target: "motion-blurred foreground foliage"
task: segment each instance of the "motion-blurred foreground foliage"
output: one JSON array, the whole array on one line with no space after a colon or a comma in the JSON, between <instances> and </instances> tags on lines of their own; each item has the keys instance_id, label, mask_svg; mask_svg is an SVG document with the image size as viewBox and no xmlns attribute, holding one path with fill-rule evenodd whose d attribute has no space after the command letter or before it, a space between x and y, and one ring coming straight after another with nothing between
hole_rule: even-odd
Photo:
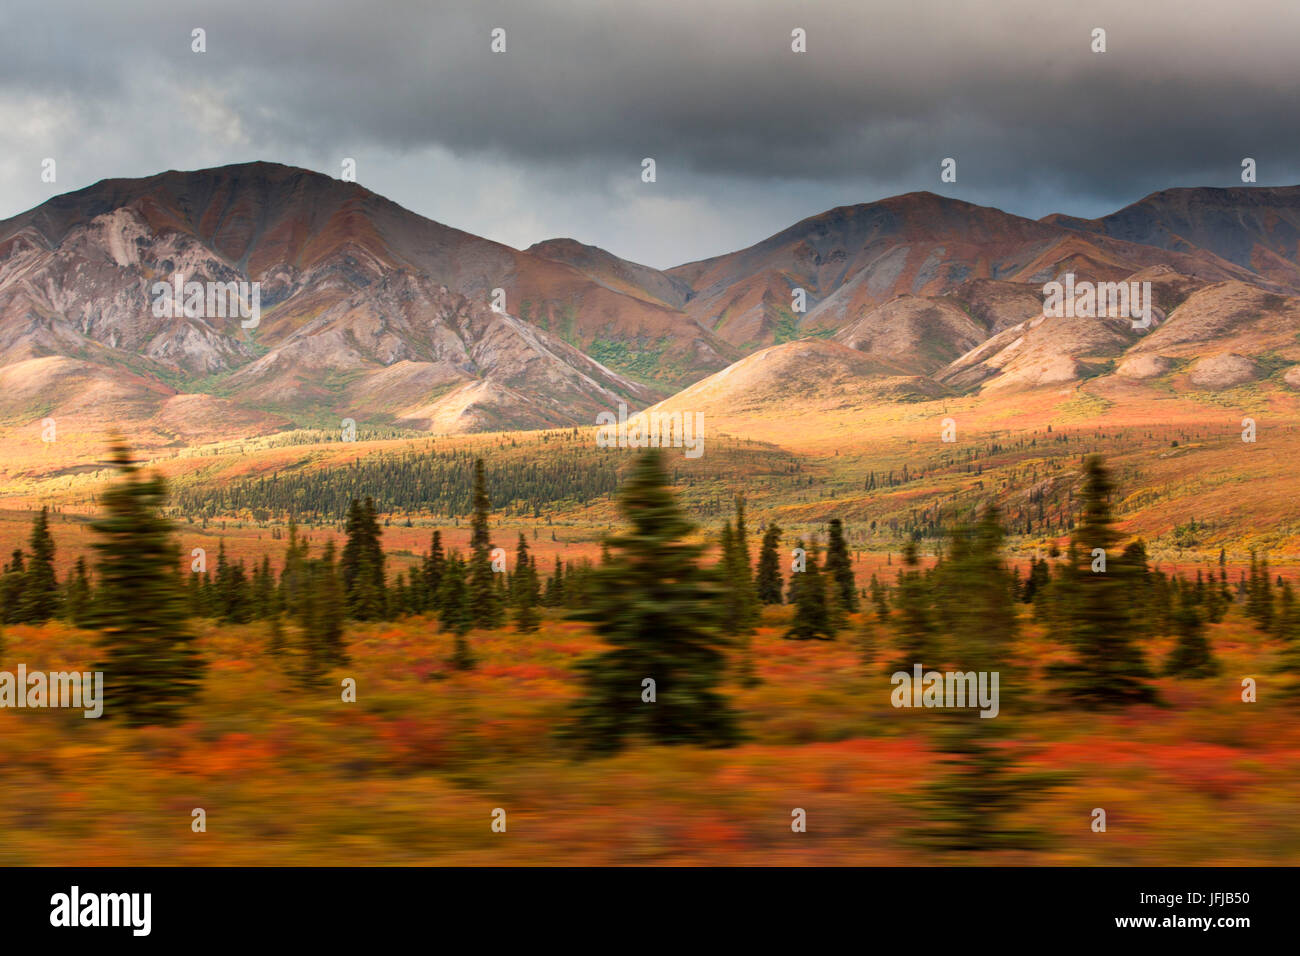
<instances>
[{"instance_id":1,"label":"motion-blurred foreground foliage","mask_svg":"<svg viewBox=\"0 0 1300 956\"><path fill-rule=\"evenodd\" d=\"M780 531L766 526L754 575L743 509L725 525L717 555L677 509L659 465L646 458L621 499L625 525L598 559L546 573L521 532L510 576L485 566L491 535L483 467L474 472L474 520L466 557L439 544L390 579L372 505L353 502L339 555L288 534L278 572L265 560L249 575L221 555L217 577L187 591L193 614L183 629L205 668L182 661L185 683L161 682L178 706L135 727L107 702L105 719L85 720L80 710L0 710L0 864L931 864L936 862L1078 864L1285 864L1300 861L1294 790L1300 777L1295 597L1260 561L1243 580L1170 577L1148 566L1138 540L1123 549L1108 512L1109 479L1099 460L1086 462L1080 514L1065 551L1021 569L1004 563L998 512L986 509L950 530L937 563L908 546L899 563L848 549L836 521L802 576L771 560ZM105 569L70 568L57 602L39 602L30 588L49 583L52 542L44 511L7 571L0 671L91 669L129 641L120 581L104 616ZM1004 674L1000 716L892 707L890 672L912 660L930 668L993 668ZM1088 565L1093 544L1110 554L1104 579ZM640 675L660 678L656 703L644 701ZM1243 678L1258 681L1258 701L1243 701ZM1106 810L1106 832L1093 829L1095 809ZM191 828L196 808L206 813L206 831ZM505 810L506 830L492 829L495 809ZM160 526L137 515L155 543ZM807 831L791 829L802 810Z\"/></svg>"}]
</instances>

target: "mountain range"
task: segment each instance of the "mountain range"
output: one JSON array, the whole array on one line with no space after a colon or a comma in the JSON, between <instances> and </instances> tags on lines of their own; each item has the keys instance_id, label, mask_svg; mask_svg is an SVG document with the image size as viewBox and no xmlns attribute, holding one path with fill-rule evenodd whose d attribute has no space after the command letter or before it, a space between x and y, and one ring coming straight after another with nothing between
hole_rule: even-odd
<instances>
[{"instance_id":1,"label":"mountain range","mask_svg":"<svg viewBox=\"0 0 1300 956\"><path fill-rule=\"evenodd\" d=\"M1067 385L1104 377L1216 391L1275 377L1281 386L1300 389L1300 187L1170 188L1098 220L1052 215L1037 221L925 192L828 210L736 252L659 271L564 237L519 250L424 218L358 185L299 168L260 162L136 179L104 180L0 223L0 426L17 427L50 417L129 426L163 444L355 421L445 433L591 425L603 409L698 401L719 412L764 403L772 414L790 413L789 399L805 384L865 402L911 402L948 396ZM1069 273L1084 282L1150 281L1156 321L1141 331L1125 320L1045 316L1043 285ZM231 317L156 315L151 289L178 273L188 282L259 282L261 314L255 328Z\"/></svg>"}]
</instances>

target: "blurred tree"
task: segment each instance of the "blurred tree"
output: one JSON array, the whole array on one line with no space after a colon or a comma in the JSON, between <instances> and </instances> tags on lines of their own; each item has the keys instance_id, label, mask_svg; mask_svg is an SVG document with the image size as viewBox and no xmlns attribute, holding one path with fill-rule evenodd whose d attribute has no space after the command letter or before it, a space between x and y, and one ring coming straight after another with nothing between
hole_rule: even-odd
<instances>
[{"instance_id":1,"label":"blurred tree","mask_svg":"<svg viewBox=\"0 0 1300 956\"><path fill-rule=\"evenodd\" d=\"M540 589L537 571L529 552L524 534L520 531L515 560L515 572L511 580L511 601L514 614L514 621L518 630L525 633L536 631L539 626L540 618L537 610L540 598Z\"/></svg>"},{"instance_id":2,"label":"blurred tree","mask_svg":"<svg viewBox=\"0 0 1300 956\"><path fill-rule=\"evenodd\" d=\"M483 459L477 458L474 465L472 530L469 586L471 615L474 627L494 628L502 625L503 613L502 601L492 567L491 556L492 546L489 529L490 501L486 488L485 468Z\"/></svg>"},{"instance_id":3,"label":"blurred tree","mask_svg":"<svg viewBox=\"0 0 1300 956\"><path fill-rule=\"evenodd\" d=\"M1173 624L1177 641L1166 664L1166 674L1196 678L1216 676L1220 668L1212 653L1211 647L1205 633L1205 621L1200 610L1196 605L1193 592L1188 588L1182 588L1173 618Z\"/></svg>"},{"instance_id":4,"label":"blurred tree","mask_svg":"<svg viewBox=\"0 0 1300 956\"><path fill-rule=\"evenodd\" d=\"M559 607L565 604L564 571L558 554L555 559L555 566L553 575L547 581L543 603L549 607Z\"/></svg>"},{"instance_id":5,"label":"blurred tree","mask_svg":"<svg viewBox=\"0 0 1300 956\"><path fill-rule=\"evenodd\" d=\"M98 556L95 620L104 657L99 667L105 674L105 715L121 714L130 726L169 723L179 719L183 706L198 695L204 665L195 648L193 635L186 627L186 608L178 571L179 552L169 523L159 515L168 493L162 476L142 477L125 444L115 440L111 450L113 464L119 469L122 478L101 495L104 515L92 523Z\"/></svg>"},{"instance_id":6,"label":"blurred tree","mask_svg":"<svg viewBox=\"0 0 1300 956\"><path fill-rule=\"evenodd\" d=\"M795 606L794 616L790 627L783 636L788 639L797 640L819 639L832 640L835 635L835 627L828 604L828 580L820 573L818 548L814 539L811 549L807 549L804 572L791 572L789 587L789 603ZM797 547L802 549L805 543L799 539Z\"/></svg>"},{"instance_id":7,"label":"blurred tree","mask_svg":"<svg viewBox=\"0 0 1300 956\"><path fill-rule=\"evenodd\" d=\"M291 515L289 519L288 532L288 542L280 578L277 605L291 618L296 618L300 612L305 584L304 565L308 552L308 543L299 537L295 518Z\"/></svg>"},{"instance_id":8,"label":"blurred tree","mask_svg":"<svg viewBox=\"0 0 1300 956\"><path fill-rule=\"evenodd\" d=\"M55 546L49 530L48 507L44 505L35 516L29 542L29 556L22 581L17 620L26 623L44 623L59 613L60 597L54 566Z\"/></svg>"},{"instance_id":9,"label":"blurred tree","mask_svg":"<svg viewBox=\"0 0 1300 956\"><path fill-rule=\"evenodd\" d=\"M941 772L922 789L919 801L924 821L908 833L911 841L932 851L960 857L973 852L1003 850L1035 850L1046 845L1046 835L1024 822L1023 808L1036 796L1059 785L1065 778L1062 774L1022 770L1023 754L1007 744L1006 717L984 718L974 709L949 709L927 711L939 725L934 741Z\"/></svg>"},{"instance_id":10,"label":"blurred tree","mask_svg":"<svg viewBox=\"0 0 1300 956\"><path fill-rule=\"evenodd\" d=\"M21 616L22 600L26 579L26 568L22 549L16 548L12 553L10 561L6 563L0 576L0 623L18 623Z\"/></svg>"},{"instance_id":11,"label":"blurred tree","mask_svg":"<svg viewBox=\"0 0 1300 956\"><path fill-rule=\"evenodd\" d=\"M79 556L65 583L64 590L64 608L67 619L77 627L91 627L93 622L93 593L85 557Z\"/></svg>"},{"instance_id":12,"label":"blurred tree","mask_svg":"<svg viewBox=\"0 0 1300 956\"><path fill-rule=\"evenodd\" d=\"M890 611L886 586L880 581L878 575L873 571L870 584L870 598L875 610L877 620L883 623L889 618Z\"/></svg>"},{"instance_id":13,"label":"blurred tree","mask_svg":"<svg viewBox=\"0 0 1300 956\"><path fill-rule=\"evenodd\" d=\"M898 656L891 670L911 672L914 665L919 664L926 668L939 666L942 655L934 620L931 597L927 583L919 568L919 559L916 542L910 539L905 545L902 554L903 566L899 569L894 590L892 619Z\"/></svg>"},{"instance_id":14,"label":"blurred tree","mask_svg":"<svg viewBox=\"0 0 1300 956\"><path fill-rule=\"evenodd\" d=\"M844 612L852 613L858 611L858 600L855 580L850 557L843 531L842 519L834 518L829 521L829 532L825 564L825 571L831 580L830 585L836 593L838 607Z\"/></svg>"},{"instance_id":15,"label":"blurred tree","mask_svg":"<svg viewBox=\"0 0 1300 956\"><path fill-rule=\"evenodd\" d=\"M729 520L724 525L721 543L721 568L725 583L723 633L735 639L737 650L737 674L742 685L753 686L757 683L752 656L752 638L758 619L758 602L747 545L743 501L738 497L735 502L737 527L734 534Z\"/></svg>"},{"instance_id":16,"label":"blurred tree","mask_svg":"<svg viewBox=\"0 0 1300 956\"><path fill-rule=\"evenodd\" d=\"M763 604L781 604L783 600L783 584L780 570L779 545L782 531L780 527L773 523L765 531L761 546L757 574L757 599Z\"/></svg>"},{"instance_id":17,"label":"blurred tree","mask_svg":"<svg viewBox=\"0 0 1300 956\"><path fill-rule=\"evenodd\" d=\"M585 606L571 616L590 622L609 648L579 664L583 692L567 734L587 753L611 753L624 747L628 737L639 734L665 744L690 743L724 747L739 739L734 713L719 689L726 660L719 649L725 640L719 633L723 609L717 571L700 567L701 546L685 542L694 529L675 503L659 450L651 448L642 454L619 495L619 507L630 528L610 540L611 562L590 572L594 583Z\"/></svg>"},{"instance_id":18,"label":"blurred tree","mask_svg":"<svg viewBox=\"0 0 1300 956\"><path fill-rule=\"evenodd\" d=\"M440 615L440 624L443 629L452 633L454 637L453 668L467 671L475 666L475 660L470 650L466 636L473 625L473 619L470 607L466 565L457 552L452 552L447 557L442 570L439 599Z\"/></svg>"},{"instance_id":19,"label":"blurred tree","mask_svg":"<svg viewBox=\"0 0 1300 956\"><path fill-rule=\"evenodd\" d=\"M386 577L384 568L385 558L380 541L381 534L373 498L367 497L363 503L354 498L351 503L345 527L347 539L339 563L348 616L356 620L381 620L387 617Z\"/></svg>"},{"instance_id":20,"label":"blurred tree","mask_svg":"<svg viewBox=\"0 0 1300 956\"><path fill-rule=\"evenodd\" d=\"M432 533L430 550L422 565L422 579L425 596L424 610L440 610L439 602L440 580L445 561L442 544L440 531L436 530Z\"/></svg>"},{"instance_id":21,"label":"blurred tree","mask_svg":"<svg viewBox=\"0 0 1300 956\"><path fill-rule=\"evenodd\" d=\"M1137 642L1142 627L1134 618L1132 594L1140 585L1124 561L1102 565L1118 540L1109 500L1114 486L1100 456L1091 455L1085 460L1083 485L1081 490L1082 512L1073 531L1068 559L1053 583L1052 598L1055 606L1054 628L1057 638L1074 651L1074 660L1048 668L1061 693L1076 702L1091 707L1154 700L1154 690L1147 681L1153 676Z\"/></svg>"}]
</instances>

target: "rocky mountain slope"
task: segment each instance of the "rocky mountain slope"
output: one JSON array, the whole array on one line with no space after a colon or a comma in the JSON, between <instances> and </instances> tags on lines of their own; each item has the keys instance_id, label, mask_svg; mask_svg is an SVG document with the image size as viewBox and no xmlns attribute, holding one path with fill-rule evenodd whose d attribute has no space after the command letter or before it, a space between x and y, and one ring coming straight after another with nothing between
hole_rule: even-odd
<instances>
[{"instance_id":1,"label":"rocky mountain slope","mask_svg":"<svg viewBox=\"0 0 1300 956\"><path fill-rule=\"evenodd\" d=\"M449 432L583 425L622 402L639 409L673 394L673 405L696 401L739 416L812 414L827 402L887 402L1070 385L1102 378L1209 391L1265 381L1300 387L1300 187L1166 190L1097 221L1053 215L1037 221L925 192L829 210L737 252L660 271L570 239L549 240L520 251L420 217L353 183L266 162L134 179L110 180L53 199L0 225L0 420L10 428L50 415L133 424L167 441L191 442L206 434L257 434L297 425L336 425L340 419ZM1044 315L1043 285L1069 273L1079 281L1151 283L1153 324L1137 331L1126 320ZM236 315L156 313L152 286L178 273L190 281L259 283L261 315L253 328ZM806 311L794 309L795 290L802 290Z\"/></svg>"}]
</instances>

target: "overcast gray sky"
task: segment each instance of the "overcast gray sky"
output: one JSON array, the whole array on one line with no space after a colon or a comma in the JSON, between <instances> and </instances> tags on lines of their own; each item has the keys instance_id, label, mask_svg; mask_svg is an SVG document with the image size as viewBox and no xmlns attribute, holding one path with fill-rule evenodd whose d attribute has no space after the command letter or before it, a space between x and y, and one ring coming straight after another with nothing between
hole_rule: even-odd
<instances>
[{"instance_id":1,"label":"overcast gray sky","mask_svg":"<svg viewBox=\"0 0 1300 956\"><path fill-rule=\"evenodd\" d=\"M1074 3L1051 0L457 0L434 3L308 0L223 0L219 3L5 0L0 10L0 218L101 179L262 159L309 167L337 176L344 156L358 160L358 182L423 215L518 247L564 235L660 268L740 248L822 210L924 188L1033 217L1055 211L1101 215L1167 185L1240 185L1241 158L1257 159L1260 185L1300 183L1300 5L1292 0L1108 0ZM940 160L957 159L957 183L940 183ZM41 182L41 159L57 159L57 184ZM641 182L642 158L656 159L657 183ZM191 30L206 29L207 53L191 52ZM791 52L791 30L807 31L807 53ZM506 29L506 53L491 53L490 32ZM1091 31L1106 29L1107 53L1091 52Z\"/></svg>"}]
</instances>

